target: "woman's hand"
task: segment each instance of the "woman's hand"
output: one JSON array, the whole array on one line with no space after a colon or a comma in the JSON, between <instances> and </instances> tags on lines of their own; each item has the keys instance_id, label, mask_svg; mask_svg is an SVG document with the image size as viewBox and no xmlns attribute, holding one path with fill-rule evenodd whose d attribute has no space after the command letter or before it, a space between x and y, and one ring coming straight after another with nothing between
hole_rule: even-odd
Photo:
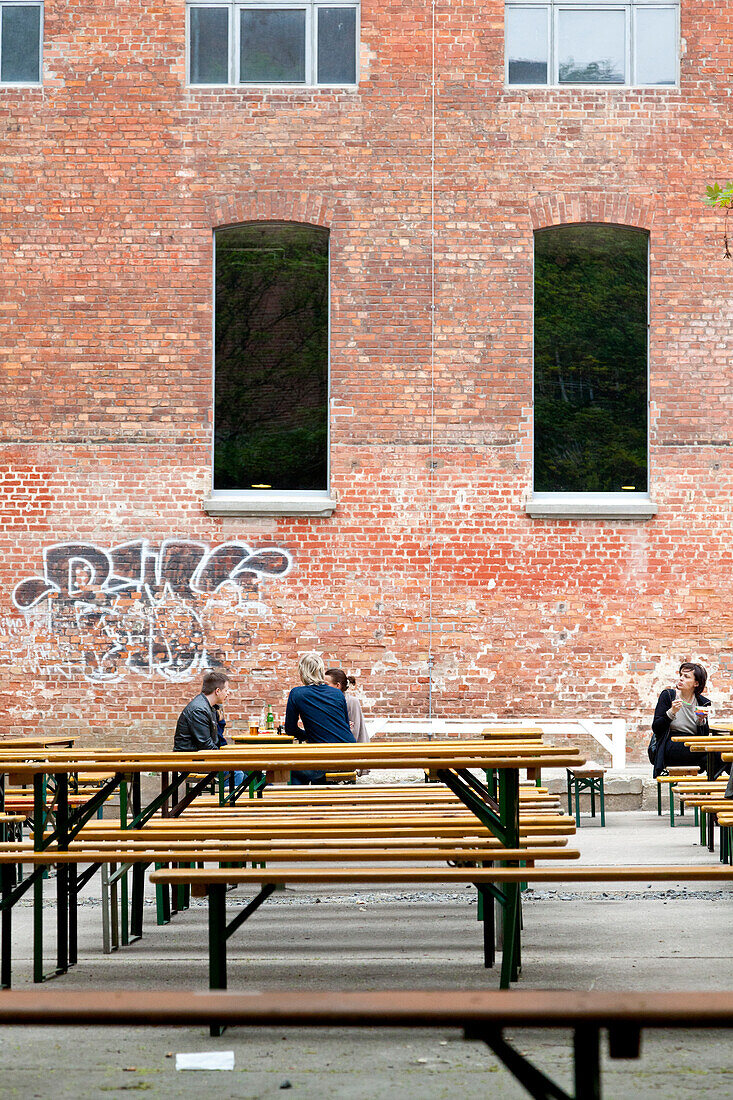
<instances>
[{"instance_id":1,"label":"woman's hand","mask_svg":"<svg viewBox=\"0 0 733 1100\"><path fill-rule=\"evenodd\" d=\"M675 716L676 716L682 706L682 699L678 697L674 699L672 703L670 708Z\"/></svg>"}]
</instances>

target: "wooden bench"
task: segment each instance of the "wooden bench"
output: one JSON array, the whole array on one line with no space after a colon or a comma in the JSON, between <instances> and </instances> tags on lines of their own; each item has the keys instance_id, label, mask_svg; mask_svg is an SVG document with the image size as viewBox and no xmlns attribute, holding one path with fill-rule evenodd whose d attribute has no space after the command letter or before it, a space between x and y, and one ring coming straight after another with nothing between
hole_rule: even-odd
<instances>
[{"instance_id":1,"label":"wooden bench","mask_svg":"<svg viewBox=\"0 0 733 1100\"><path fill-rule=\"evenodd\" d=\"M602 1100L601 1031L607 1031L611 1059L636 1059L640 1057L642 1032L646 1029L727 1029L733 1027L733 992L685 993L541 991L417 991L389 990L372 992L287 990L242 994L187 991L104 991L68 991L60 995L43 990L5 992L0 999L0 1026L97 1026L130 1027L209 1025L211 1033L220 1034L225 1026L263 1027L272 1030L312 1028L429 1028L444 1032L459 1028L467 1040L484 1042L532 1096L571 1100L570 1096L511 1044L504 1032L515 1029L567 1029L571 1030L575 1100Z\"/></svg>"},{"instance_id":2,"label":"wooden bench","mask_svg":"<svg viewBox=\"0 0 733 1100\"><path fill-rule=\"evenodd\" d=\"M359 863L369 861L411 861L461 864L465 867L500 858L504 863L533 863L539 860L578 859L580 852L559 846L521 846L512 850L498 844L495 838L426 838L423 842L410 838L381 839L376 845L355 837L351 843L342 839L330 844L319 839L309 845L303 838L288 842L238 835L227 841L213 834L206 840L199 829L196 838L182 839L175 829L176 822L167 823L161 836L149 828L138 830L105 828L106 840L99 837L100 828L85 829L63 849L54 843L39 851L29 842L0 842L0 882L2 886L2 948L0 952L0 977L3 987L10 987L12 959L12 892L23 889L9 873L22 863L38 869L54 865L71 870L65 874L66 898L57 900L58 945L66 944L69 925L76 927L75 909L78 890L77 864L103 868L103 942L105 952L119 945L119 938L111 926L109 887L131 867L144 867L151 864L218 862L264 867L265 863ZM158 924L170 920L171 902L157 884ZM75 935L72 948L59 947L59 973L76 961ZM131 925L134 939L142 935L142 894L140 890ZM447 875L454 869L446 866Z\"/></svg>"},{"instance_id":3,"label":"wooden bench","mask_svg":"<svg viewBox=\"0 0 733 1100\"><path fill-rule=\"evenodd\" d=\"M675 793L681 804L693 807L696 823L699 816L700 838L700 843L707 846L710 851L714 850L715 833L714 829L718 810L725 810L728 805L724 797L727 780L717 781L706 781L703 777L703 781L683 781L675 789Z\"/></svg>"},{"instance_id":4,"label":"wooden bench","mask_svg":"<svg viewBox=\"0 0 733 1100\"><path fill-rule=\"evenodd\" d=\"M605 802L604 781L606 768L590 763L579 767L566 769L567 785L568 813L573 815L573 802L575 807L574 811L576 826L580 828L580 799L583 791L588 791L590 795L591 816L595 818L595 797L598 793L600 800L600 814L601 826L605 827Z\"/></svg>"},{"instance_id":5,"label":"wooden bench","mask_svg":"<svg viewBox=\"0 0 733 1100\"><path fill-rule=\"evenodd\" d=\"M223 807L218 807L220 837L227 840L241 838L243 824L252 836L298 841L328 837L432 837L437 827L443 836L464 840L498 835L505 847L518 849L527 838L568 835L568 823L562 816L535 809L519 813L519 769L528 765L569 766L582 762L577 750L547 748L538 742L482 741L349 745L252 746L195 754L124 752L117 750L40 750L26 760L0 750L0 769L33 783L37 795L50 775L61 809L55 825L61 847L92 827L91 816L118 786L125 789L134 824L159 829L161 839L197 839L203 824L215 824L213 812L210 818L197 813L184 822L179 815L187 812L210 774L239 769L247 774L277 769L414 768L434 766L462 804L427 813L422 805L406 810L404 803L376 816L351 807L332 813L307 809L301 814L276 813L256 816L251 812L225 820L235 828L233 836L226 833ZM76 880L71 856L58 861L57 885L58 971L63 973L73 961L71 908L83 877L96 871L94 863ZM5 906L32 884L34 907L34 980L42 981L42 863L37 863L29 879L5 894ZM105 785L75 814L68 814L69 787L75 772L100 777ZM141 933L144 859L132 863L132 937ZM151 771L161 775L161 792L146 808L141 807L140 774ZM487 791L470 770L496 772L495 792ZM34 819L34 850L50 842L43 823ZM205 777L181 798L178 791L190 773L201 773ZM168 812L167 825L153 817ZM100 864L109 867L109 857Z\"/></svg>"},{"instance_id":6,"label":"wooden bench","mask_svg":"<svg viewBox=\"0 0 733 1100\"><path fill-rule=\"evenodd\" d=\"M696 767L684 766L673 766L665 769L666 773L657 777L657 810L658 816L662 816L662 790L664 785L668 785L669 797L670 824L674 826L673 786L682 779L694 779L701 775L706 778Z\"/></svg>"},{"instance_id":7,"label":"wooden bench","mask_svg":"<svg viewBox=\"0 0 733 1100\"><path fill-rule=\"evenodd\" d=\"M519 886L523 883L571 883L640 881L733 882L733 866L678 866L672 865L608 867L567 865L562 867L522 868L496 867L447 868L425 867L279 867L262 870L235 868L182 868L157 870L150 875L151 883L205 887L208 895L209 927L209 971L211 988L226 988L226 941L279 885L381 884L385 885L465 883L475 885L485 904L491 895L503 903L503 942L501 988L507 988L518 976L521 962ZM246 885L259 888L258 894L228 923L226 915L226 892L229 885ZM484 964L491 967L494 960L493 905L483 904ZM500 883L504 888L500 896L495 889Z\"/></svg>"}]
</instances>

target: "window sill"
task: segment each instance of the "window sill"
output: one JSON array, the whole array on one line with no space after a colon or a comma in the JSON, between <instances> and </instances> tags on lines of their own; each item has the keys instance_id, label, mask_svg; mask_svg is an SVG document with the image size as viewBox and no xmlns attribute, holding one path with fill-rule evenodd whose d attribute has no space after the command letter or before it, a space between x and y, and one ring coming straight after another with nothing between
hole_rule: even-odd
<instances>
[{"instance_id":1,"label":"window sill","mask_svg":"<svg viewBox=\"0 0 733 1100\"><path fill-rule=\"evenodd\" d=\"M527 515L537 519L574 519L649 520L657 514L657 505L645 493L567 493L533 493L525 505Z\"/></svg>"},{"instance_id":2,"label":"window sill","mask_svg":"<svg viewBox=\"0 0 733 1100\"><path fill-rule=\"evenodd\" d=\"M504 86L506 91L516 90L521 91L552 91L565 90L576 91L583 90L617 92L647 92L651 91L662 92L680 92L680 84L647 84L593 83L573 83L565 82L561 84L521 84L515 83L511 84L505 81Z\"/></svg>"},{"instance_id":3,"label":"window sill","mask_svg":"<svg viewBox=\"0 0 733 1100\"><path fill-rule=\"evenodd\" d=\"M333 514L338 502L327 493L311 492L292 492L282 491L269 493L260 492L250 494L246 492L234 493L214 492L203 500L204 511L211 517L261 516L296 516L327 517Z\"/></svg>"},{"instance_id":4,"label":"window sill","mask_svg":"<svg viewBox=\"0 0 733 1100\"><path fill-rule=\"evenodd\" d=\"M321 91L356 92L359 88L359 83L317 84L312 84L300 82L283 83L266 82L250 82L215 84L186 84L186 90L191 92L202 91L214 91L219 92L224 90L276 92L283 91Z\"/></svg>"}]
</instances>

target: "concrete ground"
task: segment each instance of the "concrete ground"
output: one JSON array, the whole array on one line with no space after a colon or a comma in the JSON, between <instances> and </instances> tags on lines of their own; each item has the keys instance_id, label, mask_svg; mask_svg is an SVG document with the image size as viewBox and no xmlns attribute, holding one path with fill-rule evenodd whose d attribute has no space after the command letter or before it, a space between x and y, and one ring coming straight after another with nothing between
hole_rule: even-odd
<instances>
[{"instance_id":1,"label":"concrete ground","mask_svg":"<svg viewBox=\"0 0 733 1100\"><path fill-rule=\"evenodd\" d=\"M0 1036L0 1078L3 1097L122 1097L139 1090L164 1098L215 1096L251 1100L289 1093L305 1100L440 1097L521 1097L527 1095L489 1050L454 1031L231 1030L214 1040L201 1028L67 1029L7 1028ZM474 888L446 890L336 888L316 894L306 887L286 890L270 899L230 941L229 986L241 989L498 988L498 972L483 969L480 926L476 920ZM523 971L519 988L683 991L733 988L730 972L733 887L667 884L647 888L640 884L545 888L524 895ZM101 951L101 912L97 879L86 890L80 912L80 965L47 988L203 989L207 988L206 907L200 900L166 927L156 927L152 893L147 903L145 935L140 942L106 957ZM733 1097L733 1070L729 1032L648 1032L639 1061L604 1061L604 1095L615 1100L650 1097ZM609 813L605 830L586 818L576 840L584 863L717 863L717 858L699 845L697 830L689 824L674 828L651 812ZM565 1089L571 1089L570 1033L518 1031L509 1036ZM15 988L30 987L31 907L25 901L16 908ZM234 1072L175 1072L175 1052L234 1050ZM48 882L48 966L53 952L53 882ZM245 891L229 894L232 912Z\"/></svg>"}]
</instances>

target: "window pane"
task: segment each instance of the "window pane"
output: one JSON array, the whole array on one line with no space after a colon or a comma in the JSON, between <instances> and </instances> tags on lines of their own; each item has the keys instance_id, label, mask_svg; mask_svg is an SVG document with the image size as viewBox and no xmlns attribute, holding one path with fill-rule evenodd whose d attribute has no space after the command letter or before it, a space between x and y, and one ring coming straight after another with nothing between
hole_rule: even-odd
<instances>
[{"instance_id":1,"label":"window pane","mask_svg":"<svg viewBox=\"0 0 733 1100\"><path fill-rule=\"evenodd\" d=\"M508 84L547 84L548 75L548 17L546 9L526 8L507 8L506 13L506 47L508 62Z\"/></svg>"},{"instance_id":2,"label":"window pane","mask_svg":"<svg viewBox=\"0 0 733 1100\"><path fill-rule=\"evenodd\" d=\"M241 10L240 80L251 82L305 82L305 10L274 9L258 10Z\"/></svg>"},{"instance_id":3,"label":"window pane","mask_svg":"<svg viewBox=\"0 0 733 1100\"><path fill-rule=\"evenodd\" d=\"M677 78L677 64L678 48L676 11L667 9L638 9L636 15L636 64L635 81L639 84L664 85L675 85Z\"/></svg>"},{"instance_id":4,"label":"window pane","mask_svg":"<svg viewBox=\"0 0 733 1100\"><path fill-rule=\"evenodd\" d=\"M621 11L576 11L560 10L558 18L559 83L585 83L604 84L625 82L625 13Z\"/></svg>"},{"instance_id":5,"label":"window pane","mask_svg":"<svg viewBox=\"0 0 733 1100\"><path fill-rule=\"evenodd\" d=\"M356 10L352 8L318 8L318 83L356 83Z\"/></svg>"},{"instance_id":6,"label":"window pane","mask_svg":"<svg viewBox=\"0 0 733 1100\"><path fill-rule=\"evenodd\" d=\"M328 231L317 226L257 224L216 231L215 404L214 489L258 489L323 490L327 488L328 314Z\"/></svg>"},{"instance_id":7,"label":"window pane","mask_svg":"<svg viewBox=\"0 0 733 1100\"><path fill-rule=\"evenodd\" d=\"M5 82L26 83L40 81L40 8L36 6L11 6L2 7L2 56L0 66L0 79Z\"/></svg>"},{"instance_id":8,"label":"window pane","mask_svg":"<svg viewBox=\"0 0 733 1100\"><path fill-rule=\"evenodd\" d=\"M535 233L535 490L562 492L647 490L647 234L639 230L599 225L557 227Z\"/></svg>"},{"instance_id":9,"label":"window pane","mask_svg":"<svg viewBox=\"0 0 733 1100\"><path fill-rule=\"evenodd\" d=\"M224 8L206 7L192 7L190 11L190 84L227 84L229 79L228 11Z\"/></svg>"}]
</instances>

